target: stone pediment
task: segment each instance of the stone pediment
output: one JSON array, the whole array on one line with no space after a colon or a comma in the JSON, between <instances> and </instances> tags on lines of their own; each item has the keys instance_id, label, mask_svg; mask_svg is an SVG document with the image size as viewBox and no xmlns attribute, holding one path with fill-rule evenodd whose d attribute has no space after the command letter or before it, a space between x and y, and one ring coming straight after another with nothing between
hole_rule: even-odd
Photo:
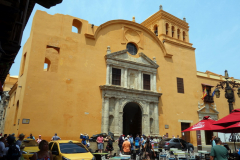
<instances>
[{"instance_id":1,"label":"stone pediment","mask_svg":"<svg viewBox=\"0 0 240 160\"><path fill-rule=\"evenodd\" d=\"M198 110L198 113L204 113L207 114L205 113L214 114L218 114L219 112L211 106L208 105L210 104L205 104L205 106Z\"/></svg>"},{"instance_id":2,"label":"stone pediment","mask_svg":"<svg viewBox=\"0 0 240 160\"><path fill-rule=\"evenodd\" d=\"M153 68L157 68L160 66L158 65L152 60L143 53L139 53L139 57L137 58L132 57L127 53L127 49L125 50L124 50L116 52L111 53L106 55L105 58L107 59L111 59L113 60L126 62L140 65L147 66Z\"/></svg>"}]
</instances>

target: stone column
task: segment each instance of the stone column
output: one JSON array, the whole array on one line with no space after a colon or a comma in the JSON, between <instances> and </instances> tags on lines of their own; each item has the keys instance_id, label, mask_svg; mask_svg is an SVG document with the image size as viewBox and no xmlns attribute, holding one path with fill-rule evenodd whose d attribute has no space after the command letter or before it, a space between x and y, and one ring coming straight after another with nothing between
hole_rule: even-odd
<instances>
[{"instance_id":1,"label":"stone column","mask_svg":"<svg viewBox=\"0 0 240 160\"><path fill-rule=\"evenodd\" d=\"M138 89L141 90L142 90L142 82L141 84L142 80L142 75L141 71L138 71Z\"/></svg>"},{"instance_id":2,"label":"stone column","mask_svg":"<svg viewBox=\"0 0 240 160\"><path fill-rule=\"evenodd\" d=\"M124 69L125 73L124 80L125 81L124 86L126 88L128 88L128 68L126 68Z\"/></svg>"},{"instance_id":3,"label":"stone column","mask_svg":"<svg viewBox=\"0 0 240 160\"><path fill-rule=\"evenodd\" d=\"M156 88L157 88L156 83L156 73L153 73L153 91L156 92L157 91Z\"/></svg>"},{"instance_id":4,"label":"stone column","mask_svg":"<svg viewBox=\"0 0 240 160\"><path fill-rule=\"evenodd\" d=\"M149 109L150 103L148 102L146 102L146 125L145 123L146 129L146 133L145 133L147 136L150 135L150 115L149 117L150 113L150 110Z\"/></svg>"},{"instance_id":5,"label":"stone column","mask_svg":"<svg viewBox=\"0 0 240 160\"><path fill-rule=\"evenodd\" d=\"M154 85L153 72L150 76L150 88L151 86L150 90L153 91L154 91Z\"/></svg>"},{"instance_id":6,"label":"stone column","mask_svg":"<svg viewBox=\"0 0 240 160\"><path fill-rule=\"evenodd\" d=\"M109 85L110 83L110 66L111 65L107 64L107 69L106 73L107 71L106 76L106 85Z\"/></svg>"},{"instance_id":7,"label":"stone column","mask_svg":"<svg viewBox=\"0 0 240 160\"><path fill-rule=\"evenodd\" d=\"M109 99L110 98L106 97L104 99L103 117L102 119L103 121L102 126L103 130L102 128L103 133L108 133L109 118Z\"/></svg>"},{"instance_id":8,"label":"stone column","mask_svg":"<svg viewBox=\"0 0 240 160\"><path fill-rule=\"evenodd\" d=\"M123 132L123 113L121 110L119 113L119 117L118 115L119 119L119 126L118 131L119 129L119 134L122 134Z\"/></svg>"},{"instance_id":9,"label":"stone column","mask_svg":"<svg viewBox=\"0 0 240 160\"><path fill-rule=\"evenodd\" d=\"M115 107L114 119L115 125L114 123L115 127L114 130L114 134L118 134L119 132L119 98L116 98Z\"/></svg>"},{"instance_id":10,"label":"stone column","mask_svg":"<svg viewBox=\"0 0 240 160\"><path fill-rule=\"evenodd\" d=\"M159 135L159 114L158 107L158 103L153 103L154 105L154 125L155 131L153 132L157 135Z\"/></svg>"}]
</instances>

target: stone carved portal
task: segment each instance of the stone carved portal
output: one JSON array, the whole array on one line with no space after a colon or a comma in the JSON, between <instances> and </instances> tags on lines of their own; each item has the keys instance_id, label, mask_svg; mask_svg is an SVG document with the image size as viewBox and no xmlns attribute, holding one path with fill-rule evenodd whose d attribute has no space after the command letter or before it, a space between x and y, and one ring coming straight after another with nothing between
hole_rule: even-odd
<instances>
[{"instance_id":1,"label":"stone carved portal","mask_svg":"<svg viewBox=\"0 0 240 160\"><path fill-rule=\"evenodd\" d=\"M127 50L123 50L113 53L109 53L105 56L107 68L106 69L106 84L100 86L102 94L102 117L101 132L104 133L113 132L115 137L116 137L124 133L125 135L132 134L159 135L159 119L158 108L159 98L162 94L157 92L156 87L156 77L158 65L143 53L139 53L139 58L135 58L128 55ZM119 85L112 84L112 68L116 68L121 70L120 81L121 79L121 84ZM143 89L143 74L147 74L150 75L150 80L151 90L147 90ZM131 33L130 37L135 34Z\"/></svg>"},{"instance_id":2,"label":"stone carved portal","mask_svg":"<svg viewBox=\"0 0 240 160\"><path fill-rule=\"evenodd\" d=\"M134 137L138 134L142 134L142 111L140 107L137 103L136 103L131 102L126 104L123 110L123 133L124 135L128 135L132 134Z\"/></svg>"}]
</instances>

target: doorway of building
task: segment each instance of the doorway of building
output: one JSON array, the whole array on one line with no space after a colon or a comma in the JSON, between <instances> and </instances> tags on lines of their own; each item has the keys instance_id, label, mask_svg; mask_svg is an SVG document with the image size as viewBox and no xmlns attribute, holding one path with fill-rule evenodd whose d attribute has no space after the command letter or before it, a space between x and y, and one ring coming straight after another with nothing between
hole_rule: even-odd
<instances>
[{"instance_id":1,"label":"doorway of building","mask_svg":"<svg viewBox=\"0 0 240 160\"><path fill-rule=\"evenodd\" d=\"M190 131L186 131L188 132L182 132L182 139L186 141L186 142L190 142ZM181 131L182 131L190 127L190 123L185 123L181 122Z\"/></svg>"},{"instance_id":2,"label":"doorway of building","mask_svg":"<svg viewBox=\"0 0 240 160\"><path fill-rule=\"evenodd\" d=\"M211 131L205 131L205 139L206 145L211 145L212 135L213 137L213 132Z\"/></svg>"},{"instance_id":3,"label":"doorway of building","mask_svg":"<svg viewBox=\"0 0 240 160\"><path fill-rule=\"evenodd\" d=\"M127 104L126 104L123 110L123 133L124 135L128 135L132 134L134 137L138 134L142 134L142 112L138 104L136 103L131 102Z\"/></svg>"}]
</instances>

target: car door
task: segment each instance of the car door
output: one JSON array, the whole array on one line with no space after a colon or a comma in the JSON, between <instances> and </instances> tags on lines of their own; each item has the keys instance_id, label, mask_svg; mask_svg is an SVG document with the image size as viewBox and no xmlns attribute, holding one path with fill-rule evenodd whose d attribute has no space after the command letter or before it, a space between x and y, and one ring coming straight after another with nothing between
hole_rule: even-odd
<instances>
[{"instance_id":1,"label":"car door","mask_svg":"<svg viewBox=\"0 0 240 160\"><path fill-rule=\"evenodd\" d=\"M57 142L53 143L51 150L52 151L53 159L54 160L62 160L62 156L61 158L59 147L57 143L55 143Z\"/></svg>"},{"instance_id":2,"label":"car door","mask_svg":"<svg viewBox=\"0 0 240 160\"><path fill-rule=\"evenodd\" d=\"M185 141L181 139L180 140L180 141L185 149L188 149L188 143Z\"/></svg>"},{"instance_id":3,"label":"car door","mask_svg":"<svg viewBox=\"0 0 240 160\"><path fill-rule=\"evenodd\" d=\"M173 139L174 144L176 148L181 149L181 145L179 139L175 138L177 139Z\"/></svg>"},{"instance_id":4,"label":"car door","mask_svg":"<svg viewBox=\"0 0 240 160\"><path fill-rule=\"evenodd\" d=\"M49 150L51 151L52 146L54 142L49 142Z\"/></svg>"}]
</instances>

